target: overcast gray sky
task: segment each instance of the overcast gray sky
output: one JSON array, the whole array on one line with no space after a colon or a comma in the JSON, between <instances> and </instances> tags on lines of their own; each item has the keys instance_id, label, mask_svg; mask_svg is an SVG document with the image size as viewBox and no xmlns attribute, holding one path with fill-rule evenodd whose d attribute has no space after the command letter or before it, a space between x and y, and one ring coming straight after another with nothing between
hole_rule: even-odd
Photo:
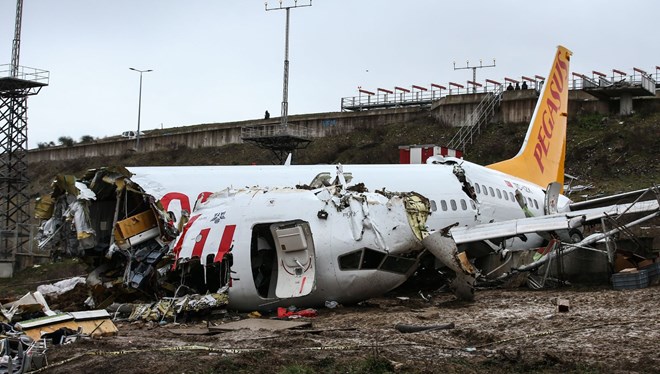
<instances>
[{"instance_id":1,"label":"overcast gray sky","mask_svg":"<svg viewBox=\"0 0 660 374\"><path fill-rule=\"evenodd\" d=\"M24 0L20 65L50 70L50 85L29 100L28 138L30 148L65 135L78 140L82 135L111 136L137 127L139 75L128 67L155 70L144 75L141 128L148 129L261 118L265 110L278 117L282 98L285 11L266 12L262 0L128 1ZM357 86L369 89L461 82L472 78L469 70L453 71L453 61L464 67L465 61L490 63L495 57L497 67L479 70L478 81L547 74L558 43L574 51L571 70L590 74L593 69L611 73L612 67L631 72L635 66L653 73L660 60L656 27L660 9L659 1L630 1L565 0L543 1L515 0L489 1L387 0L314 0L312 7L291 10L289 114L340 111L340 97L357 95ZM14 30L15 0L0 0L0 64L10 63ZM293 0L285 0L284 5L293 4Z\"/></svg>"}]
</instances>

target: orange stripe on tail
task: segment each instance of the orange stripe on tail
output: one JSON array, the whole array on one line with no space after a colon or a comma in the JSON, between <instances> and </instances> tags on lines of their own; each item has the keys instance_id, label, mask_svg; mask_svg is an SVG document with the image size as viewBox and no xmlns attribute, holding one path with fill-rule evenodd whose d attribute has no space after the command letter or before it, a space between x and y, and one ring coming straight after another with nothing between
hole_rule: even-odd
<instances>
[{"instance_id":1,"label":"orange stripe on tail","mask_svg":"<svg viewBox=\"0 0 660 374\"><path fill-rule=\"evenodd\" d=\"M516 156L510 159L486 166L489 168L524 179L543 187L555 181L563 185L567 119L569 65L572 52L559 45L550 73L538 101L522 147Z\"/></svg>"}]
</instances>

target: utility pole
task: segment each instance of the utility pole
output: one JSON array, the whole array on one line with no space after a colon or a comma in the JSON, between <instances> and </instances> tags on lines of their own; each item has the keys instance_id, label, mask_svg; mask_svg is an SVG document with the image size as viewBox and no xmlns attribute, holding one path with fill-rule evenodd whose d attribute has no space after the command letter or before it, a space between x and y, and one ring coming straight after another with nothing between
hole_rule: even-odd
<instances>
[{"instance_id":1,"label":"utility pole","mask_svg":"<svg viewBox=\"0 0 660 374\"><path fill-rule=\"evenodd\" d=\"M481 62L478 66L470 66L469 61L466 61L466 66L457 68L455 61L454 64L454 70L472 69L473 73L473 75L472 82L476 83L476 70L482 68L495 67L495 59L493 59L493 61L491 65L483 65L482 60L478 60ZM473 84L473 93L476 93L476 84Z\"/></svg>"},{"instance_id":2,"label":"utility pole","mask_svg":"<svg viewBox=\"0 0 660 374\"><path fill-rule=\"evenodd\" d=\"M139 72L140 76L139 85L139 94L138 117L137 123L136 142L136 152L139 152L140 128L141 110L142 83L142 74L145 73L154 71L150 69L146 70L141 70L130 67L129 69L133 71Z\"/></svg>"},{"instance_id":3,"label":"utility pole","mask_svg":"<svg viewBox=\"0 0 660 374\"><path fill-rule=\"evenodd\" d=\"M279 0L279 6L269 8L267 2L265 2L265 11L280 10L286 10L285 43L284 73L283 84L283 97L281 107L281 124L283 130L287 125L288 109L288 86L289 64L289 51L290 9L294 8L309 7L312 5L312 0L309 0L309 4L298 5L298 0L294 0L294 6L282 6L283 0Z\"/></svg>"},{"instance_id":4,"label":"utility pole","mask_svg":"<svg viewBox=\"0 0 660 374\"><path fill-rule=\"evenodd\" d=\"M265 2L265 11L278 10L286 10L285 41L284 73L283 82L283 96L281 108L280 125L252 126L246 126L241 128L241 137L244 141L253 143L258 146L272 151L276 156L280 164L284 163L287 156L296 150L305 148L312 142L307 137L307 126L302 126L299 124L288 125L288 86L289 64L289 44L290 22L290 10L294 8L309 7L312 5L312 0L308 0L309 3L298 5L298 0L294 0L294 6L283 6L283 0L279 0L279 6L269 8L267 2Z\"/></svg>"}]
</instances>

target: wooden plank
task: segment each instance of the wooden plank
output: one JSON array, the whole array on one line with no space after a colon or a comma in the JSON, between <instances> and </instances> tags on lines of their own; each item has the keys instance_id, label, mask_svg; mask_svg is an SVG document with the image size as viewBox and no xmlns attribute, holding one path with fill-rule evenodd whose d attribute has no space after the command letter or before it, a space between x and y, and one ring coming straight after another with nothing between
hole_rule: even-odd
<instances>
[{"instance_id":1,"label":"wooden plank","mask_svg":"<svg viewBox=\"0 0 660 374\"><path fill-rule=\"evenodd\" d=\"M213 331L217 330L222 331L233 331L243 329L277 331L290 329L294 328L311 326L311 322L292 321L288 321L268 319L245 319L240 321L232 322L216 326L209 327L209 330Z\"/></svg>"},{"instance_id":2,"label":"wooden plank","mask_svg":"<svg viewBox=\"0 0 660 374\"><path fill-rule=\"evenodd\" d=\"M224 331L212 331L208 329L210 328L180 328L176 329L168 329L167 331L174 334L179 335L212 335L217 334L222 332Z\"/></svg>"}]
</instances>

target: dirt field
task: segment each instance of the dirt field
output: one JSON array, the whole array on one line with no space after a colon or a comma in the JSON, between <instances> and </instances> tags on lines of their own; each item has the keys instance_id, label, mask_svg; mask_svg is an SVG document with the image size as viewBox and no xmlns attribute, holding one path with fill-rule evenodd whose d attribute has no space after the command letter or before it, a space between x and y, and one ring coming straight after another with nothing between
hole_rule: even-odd
<instances>
[{"instance_id":1,"label":"dirt field","mask_svg":"<svg viewBox=\"0 0 660 374\"><path fill-rule=\"evenodd\" d=\"M543 291L517 290L480 290L474 303L458 302L448 293L433 294L427 303L414 291L367 301L359 306L319 309L319 317L305 319L313 323L311 328L279 332L242 330L207 336L173 334L168 330L177 328L206 327L207 321L176 325L171 323L164 326L140 322L130 323L118 322L119 336L78 342L64 346L53 346L48 350L49 373L151 373L279 372L285 373L342 372L351 373L382 372L459 373L506 372L647 373L660 372L660 286L640 290L616 291L608 288L586 289L569 288ZM452 322L456 328L412 333L400 333L394 328L396 324L432 325ZM570 311L558 313L554 301L557 297L570 300ZM224 323L221 317L208 322L212 324ZM229 314L224 320L239 317Z\"/></svg>"}]
</instances>

